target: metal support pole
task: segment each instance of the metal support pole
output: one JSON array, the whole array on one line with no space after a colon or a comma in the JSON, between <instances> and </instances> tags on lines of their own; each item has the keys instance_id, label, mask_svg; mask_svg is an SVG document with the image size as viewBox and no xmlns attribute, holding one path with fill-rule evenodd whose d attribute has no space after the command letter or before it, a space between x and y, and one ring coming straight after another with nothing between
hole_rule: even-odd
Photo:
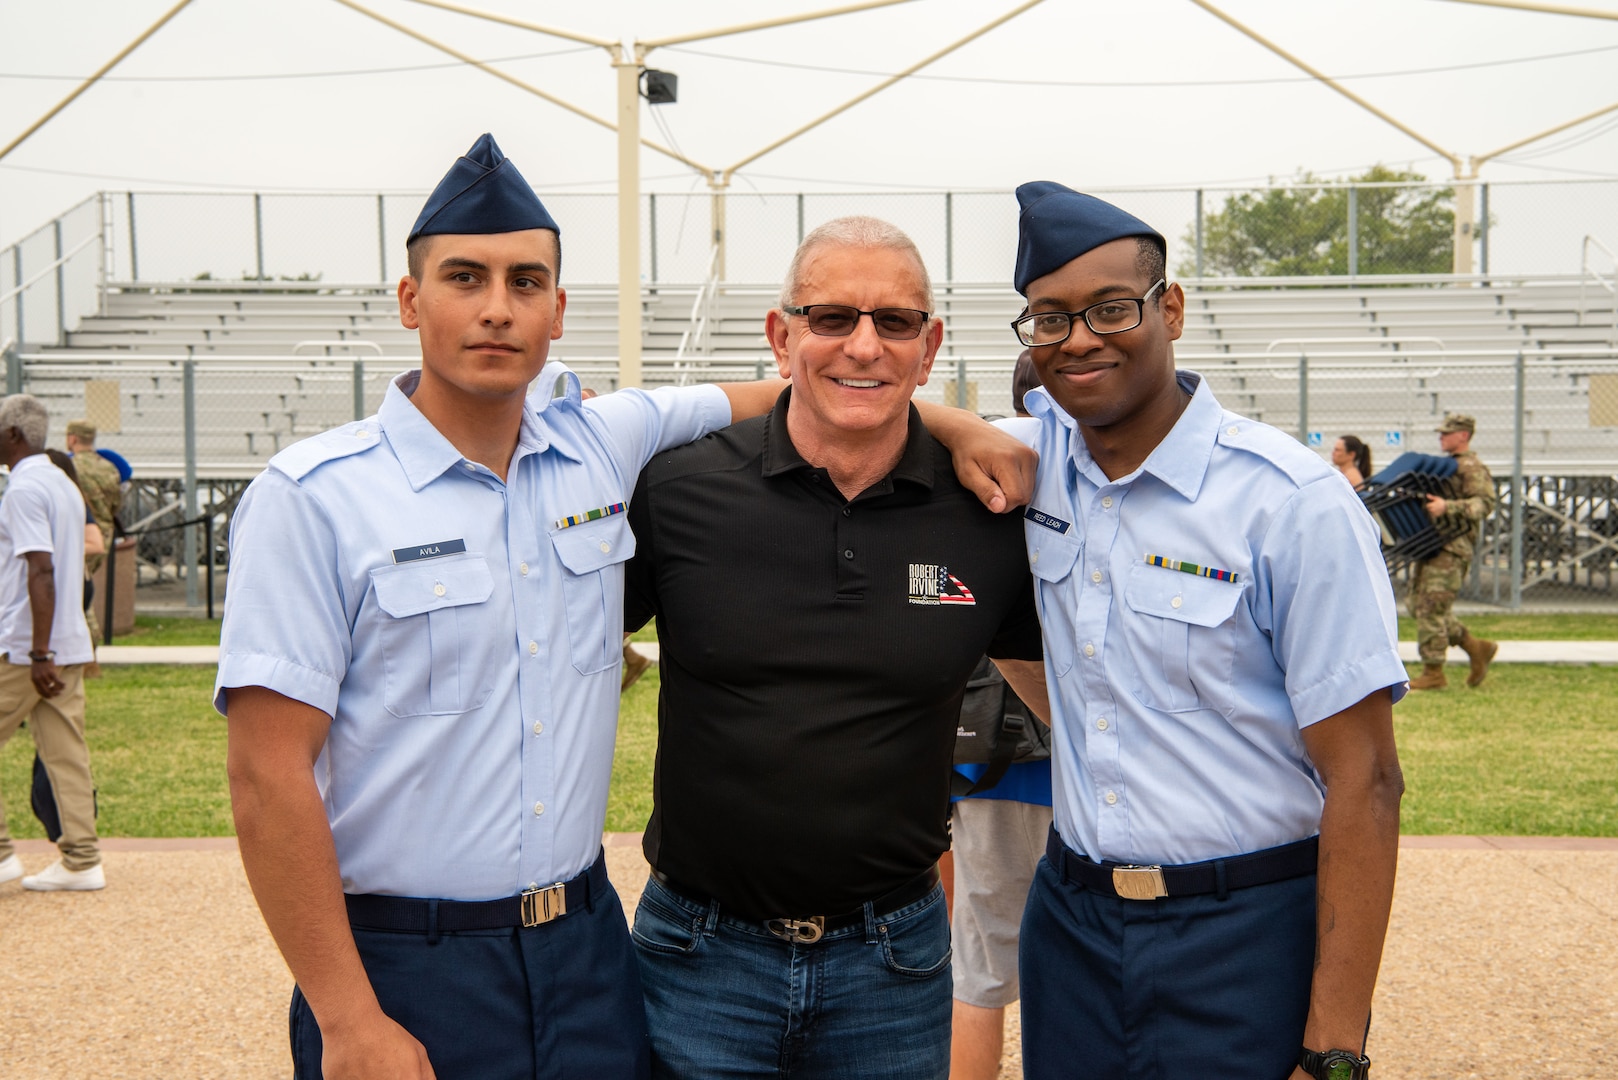
<instances>
[{"instance_id":1,"label":"metal support pole","mask_svg":"<svg viewBox=\"0 0 1618 1080\"><path fill-rule=\"evenodd\" d=\"M1199 188L1195 194L1195 266L1196 276L1200 279L1204 277L1204 191Z\"/></svg>"},{"instance_id":2,"label":"metal support pole","mask_svg":"<svg viewBox=\"0 0 1618 1080\"><path fill-rule=\"evenodd\" d=\"M367 414L365 396L365 362L356 358L353 362L352 378L353 384L353 419L362 420Z\"/></svg>"},{"instance_id":3,"label":"metal support pole","mask_svg":"<svg viewBox=\"0 0 1618 1080\"><path fill-rule=\"evenodd\" d=\"M1489 185L1485 183L1480 185L1480 217L1477 225L1480 241L1480 273L1487 275L1489 271L1490 260L1489 245L1490 214L1489 207Z\"/></svg>"},{"instance_id":4,"label":"metal support pole","mask_svg":"<svg viewBox=\"0 0 1618 1080\"><path fill-rule=\"evenodd\" d=\"M967 365L965 358L958 358L956 366L956 407L965 410L968 406L967 386L966 385Z\"/></svg>"},{"instance_id":5,"label":"metal support pole","mask_svg":"<svg viewBox=\"0 0 1618 1080\"><path fill-rule=\"evenodd\" d=\"M947 191L944 196L945 226L945 280L947 285L954 282L953 254L954 250L953 235L953 193Z\"/></svg>"},{"instance_id":6,"label":"metal support pole","mask_svg":"<svg viewBox=\"0 0 1618 1080\"><path fill-rule=\"evenodd\" d=\"M57 264L55 269L56 303L58 334L56 342L59 346L66 344L65 266L61 261L63 257L62 226L61 218L57 217L53 222L54 258Z\"/></svg>"},{"instance_id":7,"label":"metal support pole","mask_svg":"<svg viewBox=\"0 0 1618 1080\"><path fill-rule=\"evenodd\" d=\"M100 216L100 233L102 244L102 257L97 272L96 290L97 294L97 315L107 316L107 286L116 276L115 256L113 241L114 228L113 219L114 214L111 193L101 191L98 195L98 208Z\"/></svg>"},{"instance_id":8,"label":"metal support pole","mask_svg":"<svg viewBox=\"0 0 1618 1080\"><path fill-rule=\"evenodd\" d=\"M1298 429L1300 442L1308 446L1308 359L1306 354L1300 352L1299 363L1299 410Z\"/></svg>"},{"instance_id":9,"label":"metal support pole","mask_svg":"<svg viewBox=\"0 0 1618 1080\"><path fill-rule=\"evenodd\" d=\"M259 193L255 193L253 197L255 228L256 270L257 280L261 281L265 279L264 263L262 197Z\"/></svg>"},{"instance_id":10,"label":"metal support pole","mask_svg":"<svg viewBox=\"0 0 1618 1080\"><path fill-rule=\"evenodd\" d=\"M657 198L655 192L648 195L649 217L649 236L650 258L649 281L654 283L659 280L658 244L659 240L658 231Z\"/></svg>"},{"instance_id":11,"label":"metal support pole","mask_svg":"<svg viewBox=\"0 0 1618 1080\"><path fill-rule=\"evenodd\" d=\"M1473 231L1475 227L1475 185L1458 176L1455 188L1455 205L1453 239L1452 273L1459 275L1470 275L1473 271Z\"/></svg>"},{"instance_id":12,"label":"metal support pole","mask_svg":"<svg viewBox=\"0 0 1618 1080\"><path fill-rule=\"evenodd\" d=\"M717 250L713 263L713 274L716 280L721 282L728 280L727 258L726 188L717 186L712 189L711 195L710 216L713 244Z\"/></svg>"},{"instance_id":13,"label":"metal support pole","mask_svg":"<svg viewBox=\"0 0 1618 1080\"><path fill-rule=\"evenodd\" d=\"M215 587L214 583L215 555L213 515L213 508L211 504L204 523L206 546L205 576L207 596L206 605L206 618L211 621L215 618Z\"/></svg>"},{"instance_id":14,"label":"metal support pole","mask_svg":"<svg viewBox=\"0 0 1618 1080\"><path fill-rule=\"evenodd\" d=\"M1347 273L1349 277L1356 277L1358 273L1358 255L1359 251L1358 230L1358 208L1357 185L1350 185L1348 189L1347 208Z\"/></svg>"},{"instance_id":15,"label":"metal support pole","mask_svg":"<svg viewBox=\"0 0 1618 1080\"><path fill-rule=\"evenodd\" d=\"M801 192L796 195L796 213L797 243L801 245L805 235L805 195Z\"/></svg>"},{"instance_id":16,"label":"metal support pole","mask_svg":"<svg viewBox=\"0 0 1618 1080\"><path fill-rule=\"evenodd\" d=\"M19 346L16 342L7 346L0 358L4 361L6 372L7 395L21 393L23 384L21 360L18 355Z\"/></svg>"},{"instance_id":17,"label":"metal support pole","mask_svg":"<svg viewBox=\"0 0 1618 1080\"><path fill-rule=\"evenodd\" d=\"M135 196L133 192L126 193L130 256L131 281L139 281L136 223L135 204Z\"/></svg>"},{"instance_id":18,"label":"metal support pole","mask_svg":"<svg viewBox=\"0 0 1618 1080\"><path fill-rule=\"evenodd\" d=\"M615 51L613 63L617 77L618 189L618 340L620 386L639 387L642 383L641 354L641 307L639 272L640 104L639 79L641 68L640 56L627 48Z\"/></svg>"},{"instance_id":19,"label":"metal support pole","mask_svg":"<svg viewBox=\"0 0 1618 1080\"><path fill-rule=\"evenodd\" d=\"M188 359L183 362L184 479L184 517L188 522L197 516L196 403L196 360ZM188 607L195 608L198 604L197 572L198 568L196 535L192 526L183 530L183 556L186 568L186 595Z\"/></svg>"},{"instance_id":20,"label":"metal support pole","mask_svg":"<svg viewBox=\"0 0 1618 1080\"><path fill-rule=\"evenodd\" d=\"M1510 541L1511 593L1511 609L1520 610L1522 601L1523 561L1523 537L1526 495L1523 473L1523 458L1526 376L1524 354L1519 350L1515 362L1514 440L1513 444L1511 533Z\"/></svg>"},{"instance_id":21,"label":"metal support pole","mask_svg":"<svg viewBox=\"0 0 1618 1080\"><path fill-rule=\"evenodd\" d=\"M766 364L764 358L758 358L755 363L755 380L760 381L764 380L766 376Z\"/></svg>"},{"instance_id":22,"label":"metal support pole","mask_svg":"<svg viewBox=\"0 0 1618 1080\"><path fill-rule=\"evenodd\" d=\"M377 222L379 249L379 281L387 283L388 279L387 264L387 252L385 210L385 195L378 193L377 198Z\"/></svg>"},{"instance_id":23,"label":"metal support pole","mask_svg":"<svg viewBox=\"0 0 1618 1080\"><path fill-rule=\"evenodd\" d=\"M15 337L19 351L26 341L24 320L25 308L24 302L25 290L19 289L15 297L15 317L16 333ZM16 284L20 286L24 280L22 246L19 242L13 246L14 275Z\"/></svg>"}]
</instances>

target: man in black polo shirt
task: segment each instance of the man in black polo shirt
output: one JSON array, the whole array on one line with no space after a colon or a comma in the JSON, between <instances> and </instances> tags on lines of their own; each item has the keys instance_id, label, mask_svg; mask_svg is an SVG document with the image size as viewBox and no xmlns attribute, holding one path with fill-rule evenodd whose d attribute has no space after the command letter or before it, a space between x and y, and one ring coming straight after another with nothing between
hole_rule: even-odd
<instances>
[{"instance_id":1,"label":"man in black polo shirt","mask_svg":"<svg viewBox=\"0 0 1618 1080\"><path fill-rule=\"evenodd\" d=\"M947 917L934 866L946 847L950 764L963 687L981 653L1028 662L1042 655L1019 516L990 514L955 478L947 453L924 429L909 397L926 380L942 337L925 268L911 240L886 222L852 217L825 224L803 240L766 331L783 376L793 381L772 412L657 457L642 475L629 513L639 548L627 574L626 627L657 618L661 653L658 762L644 852L653 868L634 925L653 1046L653 1076L932 1079L947 1076L951 996Z\"/></svg>"}]
</instances>

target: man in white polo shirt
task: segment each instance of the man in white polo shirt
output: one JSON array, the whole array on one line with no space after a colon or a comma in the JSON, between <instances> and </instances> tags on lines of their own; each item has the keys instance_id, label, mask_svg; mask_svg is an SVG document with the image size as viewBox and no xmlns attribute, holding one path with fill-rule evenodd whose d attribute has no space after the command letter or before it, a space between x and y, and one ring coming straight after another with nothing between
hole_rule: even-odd
<instances>
[{"instance_id":1,"label":"man in white polo shirt","mask_svg":"<svg viewBox=\"0 0 1618 1080\"><path fill-rule=\"evenodd\" d=\"M57 842L62 856L40 873L23 879L23 888L37 891L82 891L102 889L105 884L95 829L94 795L85 736L84 666L94 655L82 609L85 503L75 483L44 454L49 419L45 407L31 395L16 394L0 402L0 458L10 469L9 483L0 504L0 710L0 746L4 745L26 719L54 791L62 832ZM0 808L0 884L23 876Z\"/></svg>"}]
</instances>

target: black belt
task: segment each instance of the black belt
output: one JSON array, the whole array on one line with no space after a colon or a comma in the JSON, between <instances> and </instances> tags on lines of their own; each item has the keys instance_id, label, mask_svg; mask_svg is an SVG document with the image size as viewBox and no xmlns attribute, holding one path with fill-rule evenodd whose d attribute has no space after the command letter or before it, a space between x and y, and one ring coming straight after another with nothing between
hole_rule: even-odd
<instances>
[{"instance_id":1,"label":"black belt","mask_svg":"<svg viewBox=\"0 0 1618 1080\"><path fill-rule=\"evenodd\" d=\"M762 922L768 931L783 940L806 944L818 941L823 934L864 924L864 905L859 909L838 915L797 918L768 918L748 921ZM878 915L893 911L925 898L939 883L939 875L935 866L912 880L870 901L873 913ZM650 873L663 887L691 903L706 906L714 901L680 885L654 867Z\"/></svg>"},{"instance_id":2,"label":"black belt","mask_svg":"<svg viewBox=\"0 0 1618 1080\"><path fill-rule=\"evenodd\" d=\"M1048 834L1047 858L1068 879L1090 891L1135 900L1207 894L1225 895L1228 891L1287 880L1315 873L1318 866L1318 836L1276 847L1225 858L1173 866L1096 863L1066 847L1053 827Z\"/></svg>"},{"instance_id":3,"label":"black belt","mask_svg":"<svg viewBox=\"0 0 1618 1080\"><path fill-rule=\"evenodd\" d=\"M604 851L590 868L567 882L527 889L517 896L476 902L376 895L344 895L350 924L355 928L435 935L442 932L534 927L590 905L592 896L604 896L608 887Z\"/></svg>"}]
</instances>

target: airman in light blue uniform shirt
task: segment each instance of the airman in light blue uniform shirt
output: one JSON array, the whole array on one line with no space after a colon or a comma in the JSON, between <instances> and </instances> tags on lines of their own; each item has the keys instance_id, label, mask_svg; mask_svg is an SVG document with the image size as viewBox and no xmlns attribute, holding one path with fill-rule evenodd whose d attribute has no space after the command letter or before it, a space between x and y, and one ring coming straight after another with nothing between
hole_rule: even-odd
<instances>
[{"instance_id":1,"label":"airman in light blue uniform shirt","mask_svg":"<svg viewBox=\"0 0 1618 1080\"><path fill-rule=\"evenodd\" d=\"M1223 409L1201 375L1175 368L1173 346L1185 323L1185 291L1168 280L1163 236L1120 208L1051 181L1022 184L1015 284L1029 307L1013 324L1043 384L1024 398L1032 419L1005 422L1040 453L1036 490L1023 523L1045 643L1045 686L1053 732L1053 831L1031 887L1021 930L1023 1068L1029 1080L1090 1076L1252 1078L1367 1076L1365 1034L1394 885L1401 786L1391 712L1408 678L1398 657L1395 611L1376 526L1342 477L1286 433Z\"/></svg>"},{"instance_id":2,"label":"airman in light blue uniform shirt","mask_svg":"<svg viewBox=\"0 0 1618 1080\"><path fill-rule=\"evenodd\" d=\"M463 456L410 404L416 373L396 377L377 415L296 444L278 454L242 500L231 527L232 569L216 696L223 710L223 687L261 685L332 715L329 739L317 768L346 892L483 901L577 876L600 850L618 710L624 564L635 543L622 512L561 528L562 518L626 503L641 469L654 454L730 423L726 394L713 386L659 392L623 391L581 402L578 376L551 360L540 382L566 379L563 396L530 395L507 483Z\"/></svg>"},{"instance_id":3,"label":"airman in light blue uniform shirt","mask_svg":"<svg viewBox=\"0 0 1618 1080\"><path fill-rule=\"evenodd\" d=\"M1192 397L1178 423L1135 472L1111 482L1092 460L1075 421L1039 387L1025 398L1034 420L1002 422L1039 451L1042 464L1032 507L1049 521L1024 520L1045 642L1057 763L1052 790L1057 830L1071 847L1097 862L1182 864L1267 849L1318 833L1324 790L1303 748L1300 730L1389 685L1402 697L1406 673L1395 651L1396 616L1374 524L1350 489L1321 459L1286 434L1223 409L1198 374L1181 370L1178 381ZM1228 581L1147 563L1147 555L1231 572Z\"/></svg>"}]
</instances>

